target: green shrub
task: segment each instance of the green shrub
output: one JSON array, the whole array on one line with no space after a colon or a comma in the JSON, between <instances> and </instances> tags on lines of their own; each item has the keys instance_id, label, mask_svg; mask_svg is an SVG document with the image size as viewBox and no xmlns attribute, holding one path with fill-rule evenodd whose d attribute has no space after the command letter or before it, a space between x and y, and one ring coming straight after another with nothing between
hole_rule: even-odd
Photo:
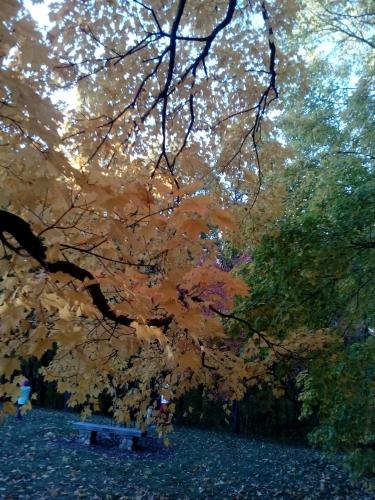
<instances>
[{"instance_id":1,"label":"green shrub","mask_svg":"<svg viewBox=\"0 0 375 500\"><path fill-rule=\"evenodd\" d=\"M354 476L372 476L375 472L375 336L371 335L363 342L358 342L348 346L344 346L333 354L318 357L312 361L307 371L299 376L299 382L302 387L302 392L300 398L303 404L302 409L302 417L310 416L313 412L318 412L320 425L308 435L311 443L320 446L325 452L332 453L343 452L343 462L350 470Z\"/></svg>"}]
</instances>

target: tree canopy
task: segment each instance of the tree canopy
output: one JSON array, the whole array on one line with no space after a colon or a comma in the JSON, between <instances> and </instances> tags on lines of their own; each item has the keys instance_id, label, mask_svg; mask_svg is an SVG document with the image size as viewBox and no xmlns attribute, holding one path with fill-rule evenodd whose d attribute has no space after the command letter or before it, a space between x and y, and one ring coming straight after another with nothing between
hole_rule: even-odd
<instances>
[{"instance_id":1,"label":"tree canopy","mask_svg":"<svg viewBox=\"0 0 375 500\"><path fill-rule=\"evenodd\" d=\"M22 5L15 1L6 1L2 10L1 180L2 189L0 225L4 255L1 261L2 371L8 381L20 367L20 359L30 356L40 357L47 349L56 349L52 363L45 369L46 380L58 380L58 390L72 393L70 403L95 408L99 394L106 391L113 396L115 418L130 418L129 407L141 419L156 391L173 400L189 388L204 383L227 399L240 398L252 373L236 351L227 347L220 318L229 312L235 295L247 293L246 284L219 265L217 243L210 233L235 229L227 209L233 183L249 171L249 189L254 203L261 181L260 131L267 106L277 96L273 23L277 23L282 33L291 19L281 3L243 4L234 0L220 3L180 2L93 2L89 5L74 1L51 5L52 28L47 33L39 32ZM73 89L76 101L70 108L59 100L59 89ZM1 387L5 394L13 393L9 382Z\"/></svg>"}]
</instances>

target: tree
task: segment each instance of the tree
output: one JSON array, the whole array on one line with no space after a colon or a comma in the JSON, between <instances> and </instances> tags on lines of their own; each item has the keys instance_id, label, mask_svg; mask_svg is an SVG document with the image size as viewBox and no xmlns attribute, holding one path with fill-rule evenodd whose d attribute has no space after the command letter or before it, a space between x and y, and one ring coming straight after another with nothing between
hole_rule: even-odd
<instances>
[{"instance_id":1,"label":"tree","mask_svg":"<svg viewBox=\"0 0 375 500\"><path fill-rule=\"evenodd\" d=\"M321 57L311 58L304 81L307 90L304 95L290 95L290 107L282 117L282 136L292 152L284 172L278 178L286 193L282 212L264 231L260 244L247 247L252 258L242 266L241 273L251 285L251 295L240 300L236 312L252 324L252 328L267 332L267 337L292 340L293 336L300 346L303 342L303 331L309 343L320 342L323 330L332 340L327 348L303 362L290 362L285 368L285 358L275 366L273 376L279 377L285 386L292 377L299 380L302 416L316 416L318 424L310 436L312 442L333 453L345 452L344 461L355 475L371 475L374 471L374 303L374 226L375 214L374 197L375 189L374 166L375 153L373 139L375 131L373 67L363 49L359 53L360 60L333 64ZM240 328L237 323L232 326L235 332Z\"/></svg>"},{"instance_id":2,"label":"tree","mask_svg":"<svg viewBox=\"0 0 375 500\"><path fill-rule=\"evenodd\" d=\"M328 37L345 46L346 50L352 50L357 51L362 44L373 49L375 48L375 35L374 31L375 13L372 2L367 0L354 0L350 2L339 0L317 0L305 4L306 13L304 16L308 31L315 37L319 36Z\"/></svg>"},{"instance_id":3,"label":"tree","mask_svg":"<svg viewBox=\"0 0 375 500\"><path fill-rule=\"evenodd\" d=\"M289 26L292 7L279 2L185 2L100 2L55 4L51 13L54 25L47 35L39 32L16 0L6 0L1 9L1 77L0 179L2 187L0 226L3 255L1 262L1 372L7 382L1 385L2 394L15 396L14 377L20 370L20 359L54 350L54 359L44 371L46 380L57 380L59 392L70 391L70 405L83 404L87 412L96 408L99 395L107 391L113 398L113 413L118 420L143 419L148 405L161 393L169 399L177 398L190 388L204 384L225 399L239 399L253 374L242 357L225 339L220 318L228 316L235 295L247 293L245 284L218 264L217 247L209 232L215 227L228 231L233 223L226 207L231 187L247 170L255 178L251 195L255 201L262 180L260 132L267 106L277 97L275 27L281 35ZM75 89L76 102L69 111L58 98L61 88ZM279 53L279 71L283 72L283 55Z\"/></svg>"},{"instance_id":4,"label":"tree","mask_svg":"<svg viewBox=\"0 0 375 500\"><path fill-rule=\"evenodd\" d=\"M334 454L339 451L344 453L343 461L355 477L365 476L373 477L375 469L374 399L375 401L374 380L375 376L374 369L374 334L361 342L355 342L344 349L338 349L317 358L309 364L308 370L299 375L299 382L303 390L301 396L303 405L302 416L307 417L319 411L319 425L309 435L310 442L321 447L330 454Z\"/></svg>"}]
</instances>

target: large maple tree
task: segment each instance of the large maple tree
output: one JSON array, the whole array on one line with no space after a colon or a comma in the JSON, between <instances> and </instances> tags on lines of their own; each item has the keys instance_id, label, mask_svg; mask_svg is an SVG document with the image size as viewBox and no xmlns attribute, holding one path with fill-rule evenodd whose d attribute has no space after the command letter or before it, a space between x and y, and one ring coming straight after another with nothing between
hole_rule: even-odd
<instances>
[{"instance_id":1,"label":"large maple tree","mask_svg":"<svg viewBox=\"0 0 375 500\"><path fill-rule=\"evenodd\" d=\"M267 169L267 146L260 148L260 129L269 127L264 118L268 105L278 97L276 76L287 71L287 63L281 51L276 51L275 32L281 36L289 27L294 8L291 2L193 1L71 1L50 5L51 28L41 33L18 1L3 0L0 14L1 60L0 91L0 175L1 189L0 234L2 245L0 293L1 327L0 369L3 376L2 394L15 396L14 376L19 372L22 359L54 350L53 362L43 370L47 380L57 380L58 390L71 392L70 404L83 404L87 411L97 408L98 396L106 390L113 398L113 413L118 420L142 419L157 393L172 400L201 383L227 399L240 399L249 381L263 375L267 369L244 362L245 356L226 339L221 319L229 317L235 295L248 293L244 283L219 265L217 240L211 237L212 230L235 231L229 208L238 182L247 183L245 203L252 208L262 185L262 167ZM256 331L243 353L263 345L282 350ZM67 104L66 91L72 96Z\"/></svg>"}]
</instances>

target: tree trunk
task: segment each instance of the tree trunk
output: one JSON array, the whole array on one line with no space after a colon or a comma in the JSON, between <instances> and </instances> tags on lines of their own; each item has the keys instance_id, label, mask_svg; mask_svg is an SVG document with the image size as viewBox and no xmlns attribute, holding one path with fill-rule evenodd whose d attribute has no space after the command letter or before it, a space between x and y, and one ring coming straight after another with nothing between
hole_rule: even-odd
<instances>
[{"instance_id":1,"label":"tree trunk","mask_svg":"<svg viewBox=\"0 0 375 500\"><path fill-rule=\"evenodd\" d=\"M239 408L239 402L235 399L232 403L231 416L231 420L232 432L238 434L240 433L240 429Z\"/></svg>"}]
</instances>

